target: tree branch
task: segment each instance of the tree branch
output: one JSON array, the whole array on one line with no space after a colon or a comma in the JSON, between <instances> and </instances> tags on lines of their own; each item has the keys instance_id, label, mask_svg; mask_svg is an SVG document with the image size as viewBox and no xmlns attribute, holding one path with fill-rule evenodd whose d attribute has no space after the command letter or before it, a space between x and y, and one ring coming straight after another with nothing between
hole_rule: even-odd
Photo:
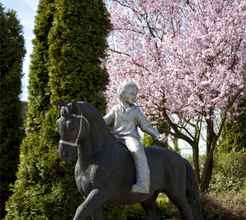
<instances>
[{"instance_id":1,"label":"tree branch","mask_svg":"<svg viewBox=\"0 0 246 220\"><path fill-rule=\"evenodd\" d=\"M109 48L108 50L114 53L115 53L126 56L130 58L131 58L132 63L137 66L143 69L149 73L151 73L151 72L148 68L143 65L139 63L129 54L125 52L118 51L114 49Z\"/></svg>"},{"instance_id":2,"label":"tree branch","mask_svg":"<svg viewBox=\"0 0 246 220\"><path fill-rule=\"evenodd\" d=\"M168 115L167 114L165 109L164 108L163 112L165 116L165 118L170 126L170 127L176 132L172 134L175 136L176 136L176 137L184 140L192 146L193 146L194 142L192 139L185 135L178 129L176 124L172 122L172 121Z\"/></svg>"}]
</instances>

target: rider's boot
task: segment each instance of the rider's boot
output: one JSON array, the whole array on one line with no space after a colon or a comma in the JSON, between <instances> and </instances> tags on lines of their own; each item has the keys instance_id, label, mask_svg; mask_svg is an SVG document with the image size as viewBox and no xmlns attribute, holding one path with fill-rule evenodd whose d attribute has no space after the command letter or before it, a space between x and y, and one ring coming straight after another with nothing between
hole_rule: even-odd
<instances>
[{"instance_id":1,"label":"rider's boot","mask_svg":"<svg viewBox=\"0 0 246 220\"><path fill-rule=\"evenodd\" d=\"M133 185L131 191L137 193L149 193L150 189L150 172L147 159L145 154L144 150L141 149L136 152L132 152L136 168L136 184Z\"/></svg>"}]
</instances>

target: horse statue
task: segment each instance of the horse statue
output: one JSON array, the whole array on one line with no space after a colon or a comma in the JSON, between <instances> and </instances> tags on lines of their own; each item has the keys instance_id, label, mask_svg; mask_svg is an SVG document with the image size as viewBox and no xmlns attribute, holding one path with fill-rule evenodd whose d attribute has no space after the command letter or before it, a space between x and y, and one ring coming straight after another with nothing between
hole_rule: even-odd
<instances>
[{"instance_id":1,"label":"horse statue","mask_svg":"<svg viewBox=\"0 0 246 220\"><path fill-rule=\"evenodd\" d=\"M92 216L96 220L104 220L103 208L104 203L109 202L113 204L131 204L139 202L145 211L148 218L156 220L161 218L158 214L158 209L155 201L159 193L164 192L175 205L176 205L180 212L183 220L203 220L201 212L200 201L198 189L194 176L192 168L189 163L174 151L158 146L152 146L145 149L150 169L150 194L135 193L131 192L131 186L136 182L134 162L129 152L111 133L109 129L106 125L100 113L91 105L85 102L72 102L61 107L61 116L58 120L58 125L60 137L59 146L59 152L62 159L72 159L70 149L77 148L77 162L75 168L75 179L78 190L83 195L85 199L77 209L73 220L82 220Z\"/></svg>"}]
</instances>

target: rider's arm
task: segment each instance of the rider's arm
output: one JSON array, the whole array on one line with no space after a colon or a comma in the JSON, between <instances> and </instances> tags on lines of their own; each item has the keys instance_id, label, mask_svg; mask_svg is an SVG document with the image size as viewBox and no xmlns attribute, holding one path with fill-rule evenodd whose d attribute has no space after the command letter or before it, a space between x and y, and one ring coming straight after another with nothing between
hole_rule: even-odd
<instances>
[{"instance_id":1,"label":"rider's arm","mask_svg":"<svg viewBox=\"0 0 246 220\"><path fill-rule=\"evenodd\" d=\"M103 118L107 126L113 126L113 125L115 118L115 108L113 107Z\"/></svg>"},{"instance_id":2,"label":"rider's arm","mask_svg":"<svg viewBox=\"0 0 246 220\"><path fill-rule=\"evenodd\" d=\"M145 117L142 111L138 108L138 112L137 117L138 125L141 129L143 131L152 136L154 139L159 140L161 136L157 129L154 128L151 124Z\"/></svg>"}]
</instances>

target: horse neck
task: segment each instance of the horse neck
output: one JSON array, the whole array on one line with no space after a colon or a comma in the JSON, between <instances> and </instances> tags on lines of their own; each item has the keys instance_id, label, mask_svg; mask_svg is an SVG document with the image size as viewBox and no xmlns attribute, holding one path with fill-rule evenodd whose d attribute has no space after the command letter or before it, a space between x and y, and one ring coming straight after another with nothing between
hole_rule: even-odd
<instances>
[{"instance_id":1,"label":"horse neck","mask_svg":"<svg viewBox=\"0 0 246 220\"><path fill-rule=\"evenodd\" d=\"M78 155L77 156L77 162L82 170L86 170L91 163L92 165L93 160L93 156L92 147L93 147L91 142L88 138L87 140L83 141L84 142L80 144L77 151Z\"/></svg>"},{"instance_id":2,"label":"horse neck","mask_svg":"<svg viewBox=\"0 0 246 220\"><path fill-rule=\"evenodd\" d=\"M95 115L91 116L91 119L87 118L87 127L83 130L84 138L80 139L80 145L78 148L78 162L81 168L83 169L87 169L87 167L95 161L95 157L99 158L98 157L99 153L101 153L101 151L105 151L110 145L106 144L106 142L113 142L113 136L111 135L102 118L100 118L94 113Z\"/></svg>"},{"instance_id":3,"label":"horse neck","mask_svg":"<svg viewBox=\"0 0 246 220\"><path fill-rule=\"evenodd\" d=\"M96 160L97 160L101 157L103 157L103 152L101 151L112 151L113 144L116 144L115 139L112 135L108 134L109 135L104 136L104 141L102 149L98 150L99 149L95 149L95 144L92 140L91 138L87 138L82 142L80 144L78 148L77 162L80 167L81 171L86 170L91 164L95 164Z\"/></svg>"}]
</instances>

